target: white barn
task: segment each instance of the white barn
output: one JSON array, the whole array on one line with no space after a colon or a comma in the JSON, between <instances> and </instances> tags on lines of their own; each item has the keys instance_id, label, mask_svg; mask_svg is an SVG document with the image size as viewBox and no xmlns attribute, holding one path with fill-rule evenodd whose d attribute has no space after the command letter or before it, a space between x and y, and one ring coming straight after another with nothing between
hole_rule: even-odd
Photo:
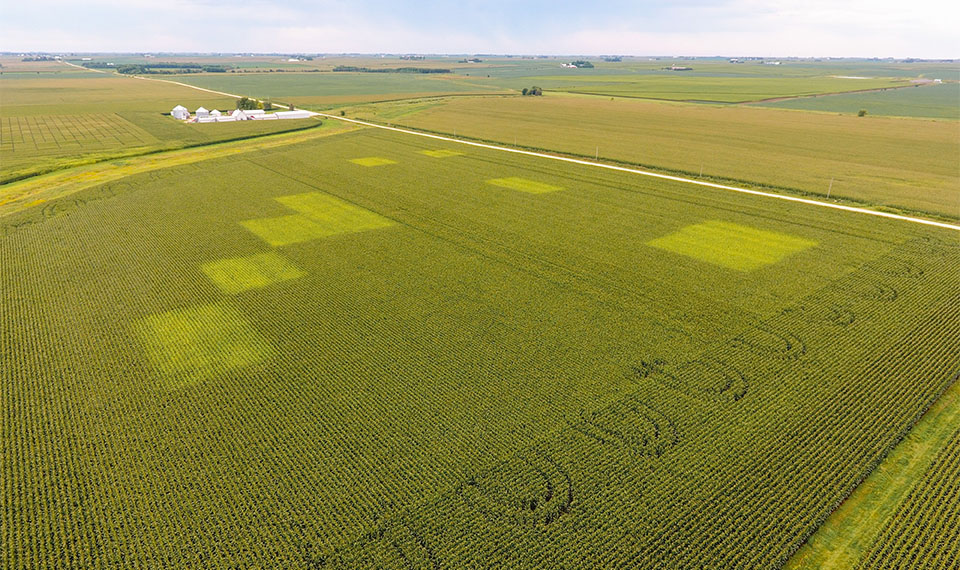
<instances>
[{"instance_id":1,"label":"white barn","mask_svg":"<svg viewBox=\"0 0 960 570\"><path fill-rule=\"evenodd\" d=\"M201 106L196 110L195 114L198 118L203 117L208 117L210 113L209 110Z\"/></svg>"},{"instance_id":2,"label":"white barn","mask_svg":"<svg viewBox=\"0 0 960 570\"><path fill-rule=\"evenodd\" d=\"M299 119L308 118L316 114L309 111L301 110L295 110L291 111L285 111L274 113L275 116L279 119Z\"/></svg>"},{"instance_id":3,"label":"white barn","mask_svg":"<svg viewBox=\"0 0 960 570\"><path fill-rule=\"evenodd\" d=\"M181 120L187 120L190 116L189 112L186 108L181 105L178 105L172 109L171 115L176 119Z\"/></svg>"}]
</instances>

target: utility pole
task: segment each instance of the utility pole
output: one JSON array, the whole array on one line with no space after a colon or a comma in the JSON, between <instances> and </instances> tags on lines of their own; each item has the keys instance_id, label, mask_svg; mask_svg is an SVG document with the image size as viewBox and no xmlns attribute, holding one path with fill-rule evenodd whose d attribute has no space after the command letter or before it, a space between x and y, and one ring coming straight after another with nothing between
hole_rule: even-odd
<instances>
[{"instance_id":1,"label":"utility pole","mask_svg":"<svg viewBox=\"0 0 960 570\"><path fill-rule=\"evenodd\" d=\"M599 145L598 147L597 145L596 150L595 160L598 161L599 157Z\"/></svg>"},{"instance_id":2,"label":"utility pole","mask_svg":"<svg viewBox=\"0 0 960 570\"><path fill-rule=\"evenodd\" d=\"M832 187L834 180L834 179L832 176L828 190L827 199L829 199L832 191Z\"/></svg>"}]
</instances>

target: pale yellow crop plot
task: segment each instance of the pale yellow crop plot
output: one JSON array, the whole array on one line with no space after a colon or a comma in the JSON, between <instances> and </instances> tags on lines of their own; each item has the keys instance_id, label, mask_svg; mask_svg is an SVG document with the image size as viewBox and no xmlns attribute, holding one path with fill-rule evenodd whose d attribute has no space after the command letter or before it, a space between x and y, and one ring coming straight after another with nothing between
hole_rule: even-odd
<instances>
[{"instance_id":1,"label":"pale yellow crop plot","mask_svg":"<svg viewBox=\"0 0 960 570\"><path fill-rule=\"evenodd\" d=\"M647 245L724 267L740 271L751 271L780 261L786 257L817 245L817 242L777 232L773 232L721 221L709 221L703 223L684 227L677 232L649 241Z\"/></svg>"},{"instance_id":2,"label":"pale yellow crop plot","mask_svg":"<svg viewBox=\"0 0 960 570\"><path fill-rule=\"evenodd\" d=\"M171 379L187 383L201 381L221 373L238 369L264 361L272 356L273 348L247 321L239 311L227 305L212 304L174 310L144 318L136 323L135 330L143 343L147 356L158 372Z\"/></svg>"},{"instance_id":3,"label":"pale yellow crop plot","mask_svg":"<svg viewBox=\"0 0 960 570\"><path fill-rule=\"evenodd\" d=\"M276 198L279 203L308 217L322 226L331 235L341 233L349 233L381 228L393 225L393 221L380 215L330 195L319 192L310 192L301 194L284 196Z\"/></svg>"},{"instance_id":4,"label":"pale yellow crop plot","mask_svg":"<svg viewBox=\"0 0 960 570\"><path fill-rule=\"evenodd\" d=\"M387 227L393 225L393 221L363 208L321 192L302 193L275 198L278 202L300 214L249 220L240 223L272 246L281 246L304 242L339 234L359 232Z\"/></svg>"},{"instance_id":5,"label":"pale yellow crop plot","mask_svg":"<svg viewBox=\"0 0 960 570\"><path fill-rule=\"evenodd\" d=\"M287 259L275 252L268 252L249 256L218 260L201 265L201 270L220 290L227 294L237 294L248 290L261 288L277 283L302 277L306 274Z\"/></svg>"},{"instance_id":6,"label":"pale yellow crop plot","mask_svg":"<svg viewBox=\"0 0 960 570\"><path fill-rule=\"evenodd\" d=\"M466 153L456 151L449 149L435 149L433 150L423 150L419 152L424 155L435 158L445 158L457 156L462 156Z\"/></svg>"},{"instance_id":7,"label":"pale yellow crop plot","mask_svg":"<svg viewBox=\"0 0 960 570\"><path fill-rule=\"evenodd\" d=\"M363 157L359 158L351 159L350 162L365 167L373 167L396 164L396 161L381 157Z\"/></svg>"},{"instance_id":8,"label":"pale yellow crop plot","mask_svg":"<svg viewBox=\"0 0 960 570\"><path fill-rule=\"evenodd\" d=\"M488 180L486 183L499 187L535 194L547 193L562 190L562 187L552 185L541 182L518 177L508 177Z\"/></svg>"},{"instance_id":9,"label":"pale yellow crop plot","mask_svg":"<svg viewBox=\"0 0 960 570\"><path fill-rule=\"evenodd\" d=\"M310 241L332 235L329 231L322 226L306 216L294 214L283 216L248 220L240 222L240 224L272 246L277 247Z\"/></svg>"}]
</instances>

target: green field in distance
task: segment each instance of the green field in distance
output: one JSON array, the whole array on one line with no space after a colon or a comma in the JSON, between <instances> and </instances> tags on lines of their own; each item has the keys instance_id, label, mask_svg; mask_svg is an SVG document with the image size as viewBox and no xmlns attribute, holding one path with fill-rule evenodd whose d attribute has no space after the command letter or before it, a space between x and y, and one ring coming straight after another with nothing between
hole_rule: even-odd
<instances>
[{"instance_id":1,"label":"green field in distance","mask_svg":"<svg viewBox=\"0 0 960 570\"><path fill-rule=\"evenodd\" d=\"M868 115L898 116L960 120L960 84L954 83L862 93L839 94L819 97L808 97L761 103L757 104L761 106L790 109L856 114L862 109L867 111Z\"/></svg>"},{"instance_id":2,"label":"green field in distance","mask_svg":"<svg viewBox=\"0 0 960 570\"><path fill-rule=\"evenodd\" d=\"M960 168L956 159L960 152L960 132L956 122L828 115L736 106L695 105L550 94L539 97L429 99L345 108L349 116L530 148L619 161L676 172L688 177L708 176L738 183L767 185L822 197L845 198L869 205L899 208L959 219Z\"/></svg>"}]
</instances>

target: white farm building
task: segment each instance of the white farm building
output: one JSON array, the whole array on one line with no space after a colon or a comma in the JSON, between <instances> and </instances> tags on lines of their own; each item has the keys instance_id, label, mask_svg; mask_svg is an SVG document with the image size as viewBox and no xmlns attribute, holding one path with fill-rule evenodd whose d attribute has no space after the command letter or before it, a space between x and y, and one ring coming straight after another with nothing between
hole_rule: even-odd
<instances>
[{"instance_id":1,"label":"white farm building","mask_svg":"<svg viewBox=\"0 0 960 570\"><path fill-rule=\"evenodd\" d=\"M315 112L300 110L284 111L269 113L262 109L246 110L237 109L228 114L215 109L211 111L201 106L194 113L192 121L190 111L181 105L177 105L171 112L171 116L179 120L200 123L227 122L254 120L301 119L316 116Z\"/></svg>"}]
</instances>

